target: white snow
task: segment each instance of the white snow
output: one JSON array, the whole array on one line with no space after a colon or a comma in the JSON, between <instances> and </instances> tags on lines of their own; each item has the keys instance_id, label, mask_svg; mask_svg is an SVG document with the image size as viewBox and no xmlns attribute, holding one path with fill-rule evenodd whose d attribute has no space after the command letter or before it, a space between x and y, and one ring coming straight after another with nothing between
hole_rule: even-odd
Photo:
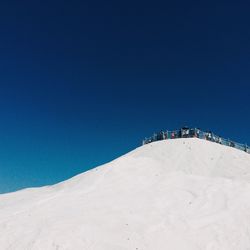
<instances>
[{"instance_id":1,"label":"white snow","mask_svg":"<svg viewBox=\"0 0 250 250\"><path fill-rule=\"evenodd\" d=\"M246 153L235 149L199 139L177 139L152 143L141 147L109 163L77 176L71 179L53 186L32 189L28 189L13 193L0 195L0 250L142 250L250 250L250 155Z\"/></svg>"}]
</instances>

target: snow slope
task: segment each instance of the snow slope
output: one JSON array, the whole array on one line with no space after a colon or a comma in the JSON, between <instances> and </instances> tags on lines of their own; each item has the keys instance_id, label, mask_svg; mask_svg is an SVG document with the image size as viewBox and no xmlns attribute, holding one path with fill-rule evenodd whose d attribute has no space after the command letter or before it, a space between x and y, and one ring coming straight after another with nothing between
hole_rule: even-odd
<instances>
[{"instance_id":1,"label":"snow slope","mask_svg":"<svg viewBox=\"0 0 250 250\"><path fill-rule=\"evenodd\" d=\"M177 139L157 142L143 146L109 163L77 176L71 179L53 186L33 189L28 189L13 193L0 195L0 250L104 250L250 250L250 155L235 149L199 139Z\"/></svg>"}]
</instances>

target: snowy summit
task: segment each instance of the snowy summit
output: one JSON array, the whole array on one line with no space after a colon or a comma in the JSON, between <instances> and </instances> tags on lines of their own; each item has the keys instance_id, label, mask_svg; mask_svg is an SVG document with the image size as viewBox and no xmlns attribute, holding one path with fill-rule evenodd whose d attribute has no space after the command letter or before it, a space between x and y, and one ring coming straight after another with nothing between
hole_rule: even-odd
<instances>
[{"instance_id":1,"label":"snowy summit","mask_svg":"<svg viewBox=\"0 0 250 250\"><path fill-rule=\"evenodd\" d=\"M59 184L40 188L28 189L8 194L0 195L0 250L126 250L245 250L250 249L250 155L234 148L195 138L164 140L147 144L109 163L91 170Z\"/></svg>"}]
</instances>

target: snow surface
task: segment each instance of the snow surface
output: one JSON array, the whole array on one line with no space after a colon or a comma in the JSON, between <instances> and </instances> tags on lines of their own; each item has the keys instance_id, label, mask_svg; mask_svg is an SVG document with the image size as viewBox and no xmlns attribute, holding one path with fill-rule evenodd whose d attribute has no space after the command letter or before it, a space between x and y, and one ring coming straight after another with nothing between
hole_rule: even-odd
<instances>
[{"instance_id":1,"label":"snow surface","mask_svg":"<svg viewBox=\"0 0 250 250\"><path fill-rule=\"evenodd\" d=\"M235 149L199 139L177 139L151 143L141 147L109 163L79 175L71 179L52 186L23 190L18 192L0 195L0 250L49 250L53 249L62 250L208 250L250 250L250 155Z\"/></svg>"}]
</instances>

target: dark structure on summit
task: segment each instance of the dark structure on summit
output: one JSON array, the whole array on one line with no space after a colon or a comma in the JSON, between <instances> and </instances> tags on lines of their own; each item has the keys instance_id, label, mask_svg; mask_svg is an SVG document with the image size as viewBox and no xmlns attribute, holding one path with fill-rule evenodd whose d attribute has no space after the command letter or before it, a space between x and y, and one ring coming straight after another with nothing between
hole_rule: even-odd
<instances>
[{"instance_id":1,"label":"dark structure on summit","mask_svg":"<svg viewBox=\"0 0 250 250\"><path fill-rule=\"evenodd\" d=\"M145 138L143 141L143 145L150 143L155 141L172 139L183 138L197 138L202 139L221 144L222 145L233 147L240 150L247 152L245 153L250 153L250 149L248 145L246 144L241 144L233 141L229 139L225 139L221 137L214 134L213 132L209 131L205 132L197 128L182 127L181 129L172 131L161 131L157 133L155 133L149 138Z\"/></svg>"}]
</instances>

